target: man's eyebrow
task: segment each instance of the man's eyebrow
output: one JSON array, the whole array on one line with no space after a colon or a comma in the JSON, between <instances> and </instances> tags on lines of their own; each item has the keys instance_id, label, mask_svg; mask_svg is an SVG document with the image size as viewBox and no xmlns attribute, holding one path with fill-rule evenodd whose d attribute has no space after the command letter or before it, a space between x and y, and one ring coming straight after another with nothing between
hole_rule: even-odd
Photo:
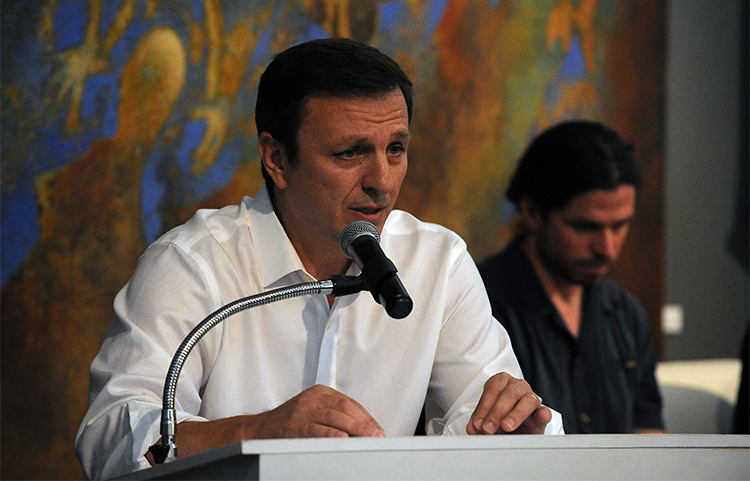
<instances>
[{"instance_id":1,"label":"man's eyebrow","mask_svg":"<svg viewBox=\"0 0 750 481\"><path fill-rule=\"evenodd\" d=\"M636 216L630 216L628 217L619 221L612 224L616 225L620 225L630 223L634 221L635 217Z\"/></svg>"},{"instance_id":2,"label":"man's eyebrow","mask_svg":"<svg viewBox=\"0 0 750 481\"><path fill-rule=\"evenodd\" d=\"M630 216L611 223L606 223L593 220L589 219L573 218L566 220L567 223L571 225L582 226L591 226L604 227L612 225L620 225L629 223L634 220L635 216Z\"/></svg>"},{"instance_id":3,"label":"man's eyebrow","mask_svg":"<svg viewBox=\"0 0 750 481\"><path fill-rule=\"evenodd\" d=\"M370 143L371 139L368 137L364 137L354 135L340 139L339 143L343 144L352 145L365 145ZM411 137L410 131L408 129L400 130L394 134L394 138L399 140L408 139Z\"/></svg>"},{"instance_id":4,"label":"man's eyebrow","mask_svg":"<svg viewBox=\"0 0 750 481\"><path fill-rule=\"evenodd\" d=\"M409 138L411 135L410 131L408 129L404 129L397 132L396 136L400 138Z\"/></svg>"},{"instance_id":5,"label":"man's eyebrow","mask_svg":"<svg viewBox=\"0 0 750 481\"><path fill-rule=\"evenodd\" d=\"M576 218L572 218L565 221L570 225L583 226L603 226L604 224L600 222L592 220Z\"/></svg>"}]
</instances>

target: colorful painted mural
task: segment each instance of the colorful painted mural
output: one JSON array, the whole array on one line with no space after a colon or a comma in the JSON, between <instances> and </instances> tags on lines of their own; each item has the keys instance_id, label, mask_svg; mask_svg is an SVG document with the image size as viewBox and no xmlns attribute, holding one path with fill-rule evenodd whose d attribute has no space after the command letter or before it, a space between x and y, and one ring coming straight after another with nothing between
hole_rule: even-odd
<instances>
[{"instance_id":1,"label":"colorful painted mural","mask_svg":"<svg viewBox=\"0 0 750 481\"><path fill-rule=\"evenodd\" d=\"M70 479L83 477L73 451L73 440L88 401L88 368L107 330L115 295L132 273L142 250L160 234L189 218L196 209L238 203L243 195L254 195L261 183L253 113L257 78L274 53L294 44L318 37L343 36L370 43L396 59L415 82L416 94L409 171L398 206L425 220L441 223L461 234L478 260L502 247L512 234L512 214L502 198L508 178L528 141L540 130L565 118L601 119L633 143L646 180L639 202L639 217L615 275L640 297L653 317L661 304L661 206L664 44L664 1L642 0L223 0L2 0L1 274L2 278L2 479ZM655 279L656 285L641 286L642 278Z\"/></svg>"}]
</instances>

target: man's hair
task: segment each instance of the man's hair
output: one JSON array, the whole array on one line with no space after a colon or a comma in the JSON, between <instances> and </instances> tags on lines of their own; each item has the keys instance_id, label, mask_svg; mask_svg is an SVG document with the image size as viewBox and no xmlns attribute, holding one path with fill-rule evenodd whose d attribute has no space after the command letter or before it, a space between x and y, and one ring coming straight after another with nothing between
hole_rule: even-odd
<instances>
[{"instance_id":1,"label":"man's hair","mask_svg":"<svg viewBox=\"0 0 750 481\"><path fill-rule=\"evenodd\" d=\"M353 40L342 38L314 40L294 46L276 55L260 78L255 111L258 134L268 132L284 146L290 163L296 163L299 148L297 134L305 112L306 101L312 97L326 97L345 98L372 97L400 89L406 102L409 122L412 116L413 92L412 83L396 62L375 48ZM271 180L263 167L264 179Z\"/></svg>"},{"instance_id":2,"label":"man's hair","mask_svg":"<svg viewBox=\"0 0 750 481\"><path fill-rule=\"evenodd\" d=\"M586 121L572 121L559 124L545 131L534 139L521 159L511 180L506 197L517 205L524 195L528 195L536 204L543 215L565 208L574 197L595 190L613 191L621 185L633 185L636 189L640 187L641 176L634 160L632 146L624 142L618 134L598 122Z\"/></svg>"}]
</instances>

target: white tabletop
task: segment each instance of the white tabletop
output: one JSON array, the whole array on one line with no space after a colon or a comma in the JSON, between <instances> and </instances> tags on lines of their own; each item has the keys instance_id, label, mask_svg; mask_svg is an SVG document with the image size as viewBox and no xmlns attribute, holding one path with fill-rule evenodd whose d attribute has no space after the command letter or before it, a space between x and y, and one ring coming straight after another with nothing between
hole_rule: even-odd
<instances>
[{"instance_id":1,"label":"white tabletop","mask_svg":"<svg viewBox=\"0 0 750 481\"><path fill-rule=\"evenodd\" d=\"M246 441L130 475L129 479L151 479L157 477L181 479L341 480L483 479L631 480L687 480L750 479L750 436L718 435L567 435L563 436L465 436L380 438L257 440Z\"/></svg>"}]
</instances>

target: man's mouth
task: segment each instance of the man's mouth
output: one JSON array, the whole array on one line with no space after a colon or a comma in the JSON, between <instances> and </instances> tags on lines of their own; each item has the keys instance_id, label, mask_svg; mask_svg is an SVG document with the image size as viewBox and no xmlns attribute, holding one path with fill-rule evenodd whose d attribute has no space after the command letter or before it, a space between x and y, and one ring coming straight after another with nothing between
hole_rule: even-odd
<instances>
[{"instance_id":1,"label":"man's mouth","mask_svg":"<svg viewBox=\"0 0 750 481\"><path fill-rule=\"evenodd\" d=\"M363 214L368 215L373 215L378 213L382 211L384 207L369 207L365 208L356 208L352 209Z\"/></svg>"},{"instance_id":2,"label":"man's mouth","mask_svg":"<svg viewBox=\"0 0 750 481\"><path fill-rule=\"evenodd\" d=\"M585 271L591 272L595 272L600 274L604 274L609 271L610 266L610 262L586 262L588 263L583 263L578 266Z\"/></svg>"}]
</instances>

